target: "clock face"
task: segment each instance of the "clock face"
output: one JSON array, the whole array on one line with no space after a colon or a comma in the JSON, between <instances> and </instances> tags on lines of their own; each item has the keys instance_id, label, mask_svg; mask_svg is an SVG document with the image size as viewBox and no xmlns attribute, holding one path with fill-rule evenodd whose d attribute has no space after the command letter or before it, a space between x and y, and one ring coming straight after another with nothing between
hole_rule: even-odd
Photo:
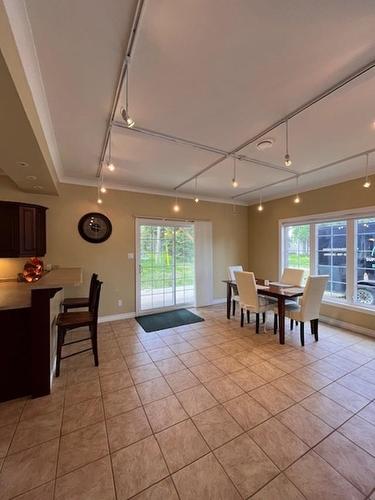
<instances>
[{"instance_id":1,"label":"clock face","mask_svg":"<svg viewBox=\"0 0 375 500\"><path fill-rule=\"evenodd\" d=\"M80 234L82 238L91 243L100 243L106 241L110 237L112 230L112 226L110 221L105 215L98 213L88 213L81 218L78 225L78 229Z\"/></svg>"}]
</instances>

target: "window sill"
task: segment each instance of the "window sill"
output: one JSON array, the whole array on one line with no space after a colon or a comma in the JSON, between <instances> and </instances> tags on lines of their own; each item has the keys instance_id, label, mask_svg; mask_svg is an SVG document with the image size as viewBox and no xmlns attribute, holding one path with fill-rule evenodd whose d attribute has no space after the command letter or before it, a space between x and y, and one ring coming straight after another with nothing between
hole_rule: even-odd
<instances>
[{"instance_id":1,"label":"window sill","mask_svg":"<svg viewBox=\"0 0 375 500\"><path fill-rule=\"evenodd\" d=\"M353 311L358 312L365 314L375 315L375 308L370 308L363 306L351 304L344 303L337 301L326 299L322 301L323 304L340 308Z\"/></svg>"}]
</instances>

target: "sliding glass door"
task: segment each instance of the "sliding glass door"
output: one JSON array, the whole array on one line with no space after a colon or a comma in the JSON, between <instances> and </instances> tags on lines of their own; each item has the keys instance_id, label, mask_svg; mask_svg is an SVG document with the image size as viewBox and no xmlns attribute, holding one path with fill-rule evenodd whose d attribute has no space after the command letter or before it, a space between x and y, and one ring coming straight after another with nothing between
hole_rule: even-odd
<instances>
[{"instance_id":1,"label":"sliding glass door","mask_svg":"<svg viewBox=\"0 0 375 500\"><path fill-rule=\"evenodd\" d=\"M190 223L154 220L137 219L137 313L155 310L171 309L187 305L193 305L195 301L195 273L194 256L195 252L194 237L194 225Z\"/></svg>"}]
</instances>

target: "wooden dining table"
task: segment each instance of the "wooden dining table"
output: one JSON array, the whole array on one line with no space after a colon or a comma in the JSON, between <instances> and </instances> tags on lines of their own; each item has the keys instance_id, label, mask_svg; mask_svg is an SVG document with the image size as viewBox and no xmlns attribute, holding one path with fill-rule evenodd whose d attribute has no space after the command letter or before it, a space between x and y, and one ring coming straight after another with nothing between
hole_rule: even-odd
<instances>
[{"instance_id":1,"label":"wooden dining table","mask_svg":"<svg viewBox=\"0 0 375 500\"><path fill-rule=\"evenodd\" d=\"M275 298L277 299L279 324L279 340L280 344L285 344L285 304L286 300L294 299L303 295L304 291L304 288L286 284L274 282L269 282L269 284L265 285L266 281L261 279L256 279L258 295ZM234 289L234 294L238 295L236 282L229 280L222 280L227 286L227 318L230 319L232 291Z\"/></svg>"}]
</instances>

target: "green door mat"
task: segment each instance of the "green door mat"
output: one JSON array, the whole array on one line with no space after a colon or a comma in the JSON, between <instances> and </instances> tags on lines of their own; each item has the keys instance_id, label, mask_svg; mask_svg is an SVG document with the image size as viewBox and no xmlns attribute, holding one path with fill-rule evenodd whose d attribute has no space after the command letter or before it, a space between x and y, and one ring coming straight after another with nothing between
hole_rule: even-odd
<instances>
[{"instance_id":1,"label":"green door mat","mask_svg":"<svg viewBox=\"0 0 375 500\"><path fill-rule=\"evenodd\" d=\"M151 332L195 323L204 321L204 319L200 317L186 309L181 309L160 313L147 315L143 316L139 316L135 318L142 327L146 332Z\"/></svg>"}]
</instances>

